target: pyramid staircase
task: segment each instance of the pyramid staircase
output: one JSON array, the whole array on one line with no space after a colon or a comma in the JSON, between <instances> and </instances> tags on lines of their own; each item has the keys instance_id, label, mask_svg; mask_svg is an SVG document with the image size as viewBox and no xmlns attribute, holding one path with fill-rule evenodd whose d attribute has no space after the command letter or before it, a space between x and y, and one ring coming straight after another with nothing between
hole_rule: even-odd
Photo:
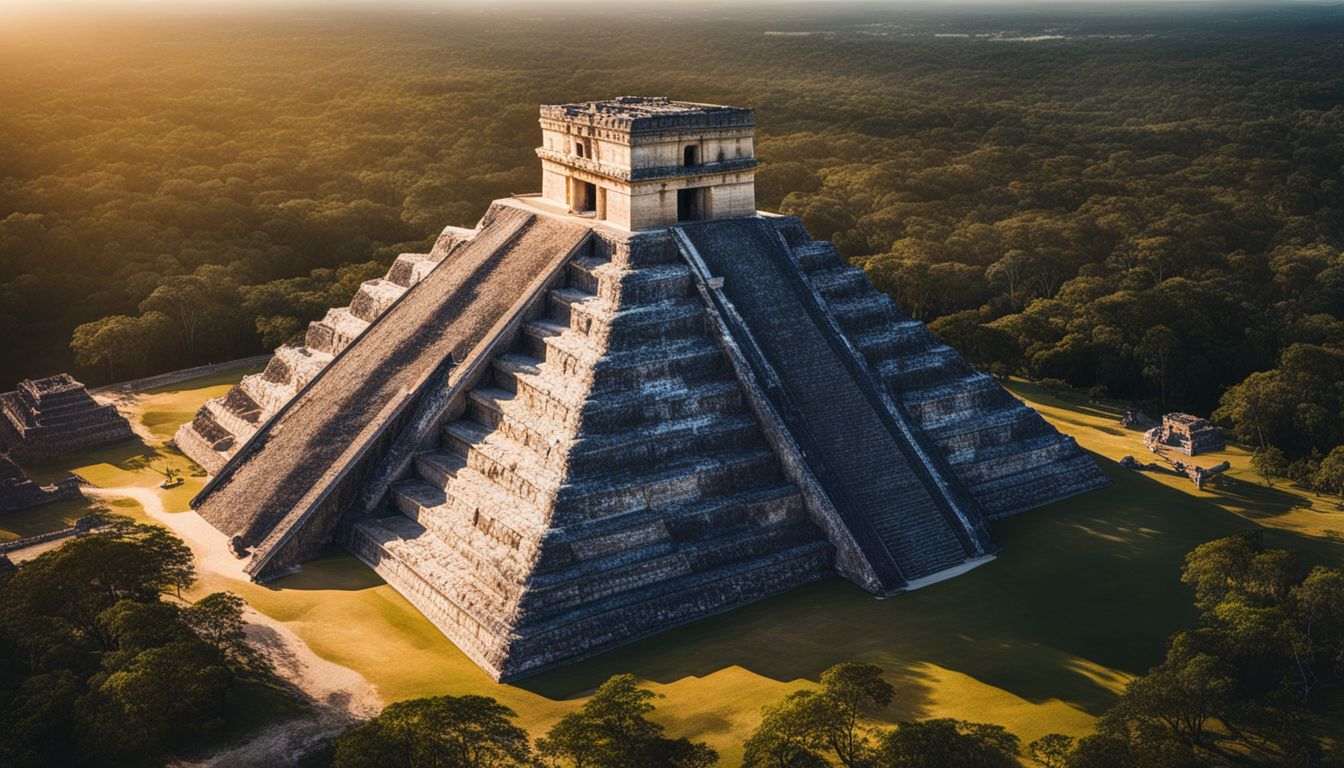
<instances>
[{"instance_id":1,"label":"pyramid staircase","mask_svg":"<svg viewBox=\"0 0 1344 768\"><path fill-rule=\"evenodd\" d=\"M874 288L862 269L847 265L832 243L813 240L795 218L771 217L849 341L861 353L892 399L901 405L991 520L1001 518L1056 500L1107 485L1109 481L1070 436L1063 435L989 376L974 369L953 349L937 340L923 323L906 317L887 296Z\"/></svg>"},{"instance_id":2,"label":"pyramid staircase","mask_svg":"<svg viewBox=\"0 0 1344 768\"><path fill-rule=\"evenodd\" d=\"M207 401L190 421L180 427L173 438L179 449L209 473L217 473L262 426L301 391L339 354L384 313L407 291L474 236L474 231L450 226L442 232L430 254L400 254L384 277L362 283L349 306L329 309L322 319L310 323L302 346L279 346L262 372L247 375L224 395Z\"/></svg>"},{"instance_id":3,"label":"pyramid staircase","mask_svg":"<svg viewBox=\"0 0 1344 768\"><path fill-rule=\"evenodd\" d=\"M780 382L770 394L774 407L799 443L826 494L854 534L886 592L894 592L989 555L993 548L977 507L948 489L899 412L889 407L853 351L838 341L827 317L792 263L781 239L765 219L751 218L680 227L673 231L689 264L704 265L705 278L717 280L713 293L724 314L742 318L732 333L738 346L748 350L759 379Z\"/></svg>"},{"instance_id":4,"label":"pyramid staircase","mask_svg":"<svg viewBox=\"0 0 1344 768\"><path fill-rule=\"evenodd\" d=\"M394 514L358 520L345 528L344 540L496 679L516 677L821 577L830 569L830 546L806 514L798 490L784 478L778 460L765 443L692 286L690 273L662 234L628 248L570 263L565 282L549 290L542 315L524 325L511 349L493 359L489 373L470 391L461 417L443 424L435 443L415 457L412 475L390 487Z\"/></svg>"}]
</instances>

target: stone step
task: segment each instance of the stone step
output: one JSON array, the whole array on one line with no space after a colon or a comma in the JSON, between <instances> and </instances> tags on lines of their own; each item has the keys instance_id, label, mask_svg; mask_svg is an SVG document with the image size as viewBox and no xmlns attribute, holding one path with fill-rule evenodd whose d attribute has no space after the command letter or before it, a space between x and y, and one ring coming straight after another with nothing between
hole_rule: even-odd
<instances>
[{"instance_id":1,"label":"stone step","mask_svg":"<svg viewBox=\"0 0 1344 768\"><path fill-rule=\"evenodd\" d=\"M873 291L860 296L829 302L831 310L837 321L848 336L852 338L864 335L865 333L899 321L900 319L889 297L884 294Z\"/></svg>"},{"instance_id":2,"label":"stone step","mask_svg":"<svg viewBox=\"0 0 1344 768\"><path fill-rule=\"evenodd\" d=\"M1075 446L1076 451L1073 456L1037 467L1019 474L1011 474L971 486L970 489L991 519L997 519L1040 506L1044 499L1056 500L1104 486L1110 481L1098 471L1092 458Z\"/></svg>"},{"instance_id":3,"label":"stone step","mask_svg":"<svg viewBox=\"0 0 1344 768\"><path fill-rule=\"evenodd\" d=\"M448 451L430 451L417 456L415 460L416 479L437 488L444 494L445 502L461 509L483 512L491 518L504 520L511 529L521 532L534 531L547 524L545 508L532 500L523 498L509 488L470 466L464 457Z\"/></svg>"},{"instance_id":4,"label":"stone step","mask_svg":"<svg viewBox=\"0 0 1344 768\"><path fill-rule=\"evenodd\" d=\"M849 266L841 266L813 271L809 276L814 285L825 299L831 303L859 298L873 294L874 290L863 269Z\"/></svg>"},{"instance_id":5,"label":"stone step","mask_svg":"<svg viewBox=\"0 0 1344 768\"><path fill-rule=\"evenodd\" d=\"M936 339L921 322L913 320L901 320L878 326L862 333L845 332L847 336L852 339L865 358L875 365L879 365L887 359L898 358L921 353L938 344Z\"/></svg>"},{"instance_id":6,"label":"stone step","mask_svg":"<svg viewBox=\"0 0 1344 768\"><path fill-rule=\"evenodd\" d=\"M368 323L352 314L347 306L328 310L323 319L310 324L305 340L305 346L313 350L333 356L337 355L367 327Z\"/></svg>"},{"instance_id":7,"label":"stone step","mask_svg":"<svg viewBox=\"0 0 1344 768\"><path fill-rule=\"evenodd\" d=\"M935 429L945 422L965 418L967 412L982 412L1006 405L1011 397L990 375L975 372L959 380L922 390L911 390L900 394L908 411L926 430Z\"/></svg>"},{"instance_id":8,"label":"stone step","mask_svg":"<svg viewBox=\"0 0 1344 768\"><path fill-rule=\"evenodd\" d=\"M262 374L267 380L292 386L296 391L304 386L319 374L332 359L330 354L303 347L286 346L277 349Z\"/></svg>"},{"instance_id":9,"label":"stone step","mask_svg":"<svg viewBox=\"0 0 1344 768\"><path fill-rule=\"evenodd\" d=\"M755 525L770 525L808 520L800 495L795 487L785 483L746 490L735 494L675 505L643 508L580 525L555 527L549 530L546 547L536 565L537 573L559 572L581 561L603 558L630 548L656 541L690 541L703 539L718 533L740 530Z\"/></svg>"},{"instance_id":10,"label":"stone step","mask_svg":"<svg viewBox=\"0 0 1344 768\"><path fill-rule=\"evenodd\" d=\"M394 282L384 279L376 279L363 282L349 305L350 314L368 324L375 321L405 292L406 288Z\"/></svg>"},{"instance_id":11,"label":"stone step","mask_svg":"<svg viewBox=\"0 0 1344 768\"><path fill-rule=\"evenodd\" d=\"M798 244L792 249L805 271L809 274L822 270L844 266L845 262L834 245L827 241L814 241Z\"/></svg>"},{"instance_id":12,"label":"stone step","mask_svg":"<svg viewBox=\"0 0 1344 768\"><path fill-rule=\"evenodd\" d=\"M619 555L579 563L566 572L537 575L530 579L519 603L519 608L527 617L528 624L544 623L549 617L574 610L578 606L592 605L615 596L645 589L656 593L666 588L666 583L676 579L755 561L779 551L812 544L818 540L820 533L809 521L797 522L737 531L726 535L693 542L655 541Z\"/></svg>"},{"instance_id":13,"label":"stone step","mask_svg":"<svg viewBox=\"0 0 1344 768\"><path fill-rule=\"evenodd\" d=\"M209 414L214 422L234 436L238 443L245 443L256 431L258 425L248 421L230 412L220 399L213 399L206 401L203 407Z\"/></svg>"},{"instance_id":14,"label":"stone step","mask_svg":"<svg viewBox=\"0 0 1344 768\"><path fill-rule=\"evenodd\" d=\"M453 546L480 571L486 571L491 583L521 584L525 578L535 555L535 545L541 535L534 525L520 526L518 519L501 516L498 509L448 494L443 489L421 480L412 479L398 482L390 488L396 508L404 515L434 533L449 546Z\"/></svg>"},{"instance_id":15,"label":"stone step","mask_svg":"<svg viewBox=\"0 0 1344 768\"><path fill-rule=\"evenodd\" d=\"M754 559L734 562L719 568L657 581L642 589L633 589L609 595L597 603L590 603L547 616L538 622L527 615L515 629L521 651L516 658L538 658L537 654L548 648L556 658L566 658L585 648L597 648L647 632L661 630L685 620L756 600L785 588L822 578L830 569L831 547L823 540L815 540L785 549L779 549Z\"/></svg>"},{"instance_id":16,"label":"stone step","mask_svg":"<svg viewBox=\"0 0 1344 768\"><path fill-rule=\"evenodd\" d=\"M581 418L585 433L591 435L619 432L649 424L681 419L699 415L740 413L744 407L741 391L734 380L723 378L688 383L680 378L651 379L639 388L590 400L588 385L560 375L548 375L537 366L534 358L514 356L508 360L496 361L496 387L479 399L481 407L486 407L486 398L501 400L499 393L509 395L509 405L529 414L526 420L542 424L577 425Z\"/></svg>"},{"instance_id":17,"label":"stone step","mask_svg":"<svg viewBox=\"0 0 1344 768\"><path fill-rule=\"evenodd\" d=\"M595 299L569 304L564 313L552 311L551 319L565 323L594 343L615 351L626 350L652 343L663 343L692 336L704 336L707 330L707 318L703 305L699 300L690 298L670 299L657 303L617 309L612 304Z\"/></svg>"},{"instance_id":18,"label":"stone step","mask_svg":"<svg viewBox=\"0 0 1344 768\"><path fill-rule=\"evenodd\" d=\"M604 301L623 307L658 302L669 299L687 298L692 294L693 288L689 267L681 263L661 264L630 269L624 269L610 262L577 262L571 268L571 274L578 272L583 274L575 282L575 287L591 292Z\"/></svg>"},{"instance_id":19,"label":"stone step","mask_svg":"<svg viewBox=\"0 0 1344 768\"><path fill-rule=\"evenodd\" d=\"M445 426L443 437L446 442L445 449L465 457L467 467L474 469L520 497L541 506L547 506L555 496L564 479L563 467L558 465L563 459L563 451L555 451L553 456L536 454L497 431L491 432L469 422L457 421Z\"/></svg>"},{"instance_id":20,"label":"stone step","mask_svg":"<svg viewBox=\"0 0 1344 768\"><path fill-rule=\"evenodd\" d=\"M352 527L382 548L384 556L390 557L421 580L431 591L433 601L447 600L456 610L450 620L455 626L469 621L474 637L483 631L496 637L503 637L509 630L507 622L521 590L521 584L491 584L480 579L473 564L432 532L404 516L394 515L386 518L363 519ZM432 620L442 616L443 606L431 605L427 611L413 595L402 592ZM364 556L368 553L356 542L353 548L357 555ZM382 569L377 569L379 573L399 587Z\"/></svg>"},{"instance_id":21,"label":"stone step","mask_svg":"<svg viewBox=\"0 0 1344 768\"><path fill-rule=\"evenodd\" d=\"M441 440L443 448L468 457L472 450L481 450L487 443L498 448L502 458L546 472L547 478L553 480L548 489L556 488L564 477L565 462L569 447L568 441L551 440L535 432L494 429L469 420L457 420L445 424L442 429ZM514 435L522 435L527 442L517 439Z\"/></svg>"},{"instance_id":22,"label":"stone step","mask_svg":"<svg viewBox=\"0 0 1344 768\"><path fill-rule=\"evenodd\" d=\"M403 253L398 256L386 275L386 279L404 288L408 288L424 279L437 264L428 254Z\"/></svg>"},{"instance_id":23,"label":"stone step","mask_svg":"<svg viewBox=\"0 0 1344 768\"><path fill-rule=\"evenodd\" d=\"M889 358L880 365L877 372L893 393L900 393L912 390L923 390L961 379L973 373L974 369L952 348L946 345L941 345L920 353L906 356Z\"/></svg>"},{"instance_id":24,"label":"stone step","mask_svg":"<svg viewBox=\"0 0 1344 768\"><path fill-rule=\"evenodd\" d=\"M1051 463L1058 460L1072 456L1077 450L1076 446L1061 439L1058 433L1046 434L983 450L972 457L958 462L952 467L966 485L975 485Z\"/></svg>"},{"instance_id":25,"label":"stone step","mask_svg":"<svg viewBox=\"0 0 1344 768\"><path fill-rule=\"evenodd\" d=\"M713 376L725 376L730 372L720 345L704 336L664 339L651 339L649 343L635 348L616 351L600 349L581 334L548 320L537 320L524 325L524 349L528 355L542 361L543 366L564 374L587 377L591 371L592 384L591 396L641 387L650 380L678 377L687 382L700 381Z\"/></svg>"},{"instance_id":26,"label":"stone step","mask_svg":"<svg viewBox=\"0 0 1344 768\"><path fill-rule=\"evenodd\" d=\"M1002 407L982 412L966 412L964 418L943 422L937 429L929 431L929 436L940 448L949 462L954 464L974 456L978 451L1045 434L1054 433L1054 429L1033 411L1015 399Z\"/></svg>"},{"instance_id":27,"label":"stone step","mask_svg":"<svg viewBox=\"0 0 1344 768\"><path fill-rule=\"evenodd\" d=\"M554 519L556 525L571 525L645 508L683 503L713 495L728 495L764 485L773 485L782 481L782 473L772 451L762 448L699 455L678 464L655 467L645 472L629 474L613 480L596 479L563 486L556 495Z\"/></svg>"},{"instance_id":28,"label":"stone step","mask_svg":"<svg viewBox=\"0 0 1344 768\"><path fill-rule=\"evenodd\" d=\"M616 477L621 473L634 473L710 451L742 450L764 445L755 418L750 413L734 417L708 415L631 429L626 432L578 439L570 451L568 482L580 482L600 476Z\"/></svg>"},{"instance_id":29,"label":"stone step","mask_svg":"<svg viewBox=\"0 0 1344 768\"><path fill-rule=\"evenodd\" d=\"M562 434L570 434L573 428L542 415L533 413L514 394L495 387L481 387L468 392L466 408L461 418L476 423L490 430L499 430L515 441L528 445L542 445L553 442Z\"/></svg>"},{"instance_id":30,"label":"stone step","mask_svg":"<svg viewBox=\"0 0 1344 768\"><path fill-rule=\"evenodd\" d=\"M263 421L276 413L295 393L295 388L287 384L278 383L267 380L263 374L250 374L243 377L237 386L252 400L259 406L261 414L260 420Z\"/></svg>"}]
</instances>

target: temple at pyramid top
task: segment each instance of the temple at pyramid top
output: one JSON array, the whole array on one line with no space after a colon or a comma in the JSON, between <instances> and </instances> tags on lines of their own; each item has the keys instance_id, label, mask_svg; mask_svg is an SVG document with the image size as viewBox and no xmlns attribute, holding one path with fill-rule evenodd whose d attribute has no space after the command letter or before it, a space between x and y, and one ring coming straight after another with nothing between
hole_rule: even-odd
<instances>
[{"instance_id":1,"label":"temple at pyramid top","mask_svg":"<svg viewBox=\"0 0 1344 768\"><path fill-rule=\"evenodd\" d=\"M542 146L537 149L543 168L542 199L625 230L655 229L683 222L751 216L755 213L754 176L757 163L753 149L754 113L750 109L670 100L664 97L620 97L615 99L541 107Z\"/></svg>"}]
</instances>

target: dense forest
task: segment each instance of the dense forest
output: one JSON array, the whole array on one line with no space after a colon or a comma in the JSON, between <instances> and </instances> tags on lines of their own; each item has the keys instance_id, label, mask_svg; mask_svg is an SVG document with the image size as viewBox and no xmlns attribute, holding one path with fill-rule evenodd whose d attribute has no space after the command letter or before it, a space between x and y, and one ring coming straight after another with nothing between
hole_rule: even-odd
<instances>
[{"instance_id":1,"label":"dense forest","mask_svg":"<svg viewBox=\"0 0 1344 768\"><path fill-rule=\"evenodd\" d=\"M815 237L832 239L907 311L988 370L1066 383L1151 409L1214 413L1244 440L1274 449L1306 478L1344 435L1344 69L1344 13L1337 8L1166 10L1133 17L1059 10L1050 16L839 9L822 16L801 7L790 10L588 16L570 9L481 9L370 17L355 14L33 22L0 33L0 132L0 384L67 368L96 383L266 351L348 296L403 250L423 250L445 224L472 225L492 198L538 188L536 105L633 93L754 106L758 112L759 207L800 215Z\"/></svg>"}]
</instances>

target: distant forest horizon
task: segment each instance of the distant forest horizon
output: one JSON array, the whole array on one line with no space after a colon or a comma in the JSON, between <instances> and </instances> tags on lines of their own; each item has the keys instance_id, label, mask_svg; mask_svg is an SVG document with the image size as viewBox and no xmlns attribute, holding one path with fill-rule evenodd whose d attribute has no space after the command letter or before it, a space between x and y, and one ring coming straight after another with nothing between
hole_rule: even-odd
<instances>
[{"instance_id":1,"label":"distant forest horizon","mask_svg":"<svg viewBox=\"0 0 1344 768\"><path fill-rule=\"evenodd\" d=\"M661 7L583 13L571 6L368 14L361 11L179 16L126 12L117 23L33 20L0 31L0 297L0 387L66 369L92 385L261 353L300 339L307 322L348 301L361 281L380 276L399 252L423 252L445 225L472 226L494 198L539 189L537 105L633 94L750 106L757 112L758 207L800 216L815 237L832 240L906 311L987 371L1068 385L1153 410L1214 414L1243 440L1283 450L1286 461L1314 462L1344 442L1344 53L1344 6L1181 6L1140 14L1097 7L953 10L836 4L667 15Z\"/></svg>"}]
</instances>

